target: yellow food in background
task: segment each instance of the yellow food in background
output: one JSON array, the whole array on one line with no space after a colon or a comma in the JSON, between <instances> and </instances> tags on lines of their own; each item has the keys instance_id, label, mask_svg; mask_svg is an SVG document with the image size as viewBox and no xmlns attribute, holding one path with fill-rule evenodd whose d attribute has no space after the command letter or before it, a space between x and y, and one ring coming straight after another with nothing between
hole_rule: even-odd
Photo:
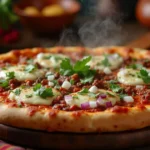
<instances>
[{"instance_id":1,"label":"yellow food in background","mask_svg":"<svg viewBox=\"0 0 150 150\"><path fill-rule=\"evenodd\" d=\"M29 6L24 9L24 13L27 15L34 16L40 15L40 11L35 7L33 6Z\"/></svg>"},{"instance_id":2,"label":"yellow food in background","mask_svg":"<svg viewBox=\"0 0 150 150\"><path fill-rule=\"evenodd\" d=\"M65 11L64 10L61 6L56 4L57 5L52 5L44 7L41 13L43 14L41 15L48 16L58 16L64 14Z\"/></svg>"}]
</instances>

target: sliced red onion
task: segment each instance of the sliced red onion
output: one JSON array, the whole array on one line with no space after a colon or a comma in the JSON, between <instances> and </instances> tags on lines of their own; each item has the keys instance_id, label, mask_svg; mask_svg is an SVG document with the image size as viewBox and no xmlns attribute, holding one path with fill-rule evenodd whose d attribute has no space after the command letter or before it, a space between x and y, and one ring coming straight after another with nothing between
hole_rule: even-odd
<instances>
[{"instance_id":1,"label":"sliced red onion","mask_svg":"<svg viewBox=\"0 0 150 150\"><path fill-rule=\"evenodd\" d=\"M98 106L105 106L105 102L102 98L98 98L97 101L96 101Z\"/></svg>"},{"instance_id":2,"label":"sliced red onion","mask_svg":"<svg viewBox=\"0 0 150 150\"><path fill-rule=\"evenodd\" d=\"M101 96L100 98L99 96L97 100L98 102L102 100Z\"/></svg>"},{"instance_id":3,"label":"sliced red onion","mask_svg":"<svg viewBox=\"0 0 150 150\"><path fill-rule=\"evenodd\" d=\"M85 110L85 109L89 109L90 107L90 106L89 102L86 102L81 104L81 108Z\"/></svg>"},{"instance_id":4,"label":"sliced red onion","mask_svg":"<svg viewBox=\"0 0 150 150\"><path fill-rule=\"evenodd\" d=\"M108 96L106 94L102 94L99 96L103 99L104 99Z\"/></svg>"},{"instance_id":5,"label":"sliced red onion","mask_svg":"<svg viewBox=\"0 0 150 150\"><path fill-rule=\"evenodd\" d=\"M65 95L64 98L66 103L69 104L71 103L73 99L71 95Z\"/></svg>"},{"instance_id":6,"label":"sliced red onion","mask_svg":"<svg viewBox=\"0 0 150 150\"><path fill-rule=\"evenodd\" d=\"M109 102L106 102L106 107L108 108L113 106L111 101L107 101Z\"/></svg>"}]
</instances>

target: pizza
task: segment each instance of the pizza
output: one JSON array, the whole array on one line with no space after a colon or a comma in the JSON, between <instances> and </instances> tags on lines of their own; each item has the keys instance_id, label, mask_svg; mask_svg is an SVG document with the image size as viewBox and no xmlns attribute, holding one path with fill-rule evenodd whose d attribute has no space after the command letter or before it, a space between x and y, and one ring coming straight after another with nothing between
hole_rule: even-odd
<instances>
[{"instance_id":1,"label":"pizza","mask_svg":"<svg viewBox=\"0 0 150 150\"><path fill-rule=\"evenodd\" d=\"M39 130L51 132L59 131L60 132L74 132L78 133L101 132L113 132L130 130L134 130L150 126L150 51L133 48L121 47L101 47L95 48L73 47L54 47L52 48L38 48L18 50L13 50L7 53L0 55L0 123L20 128Z\"/></svg>"}]
</instances>

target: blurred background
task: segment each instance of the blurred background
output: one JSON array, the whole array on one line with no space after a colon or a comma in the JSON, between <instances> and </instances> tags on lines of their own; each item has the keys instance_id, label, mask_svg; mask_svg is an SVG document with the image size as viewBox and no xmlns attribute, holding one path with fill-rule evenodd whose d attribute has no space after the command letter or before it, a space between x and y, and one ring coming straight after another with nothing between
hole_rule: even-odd
<instances>
[{"instance_id":1,"label":"blurred background","mask_svg":"<svg viewBox=\"0 0 150 150\"><path fill-rule=\"evenodd\" d=\"M4 52L8 51L12 49L20 49L30 47L48 47L61 45L66 46L86 46L91 47L102 46L119 45L133 47L150 48L150 35L149 31L150 25L150 0L0 0L0 52Z\"/></svg>"}]
</instances>

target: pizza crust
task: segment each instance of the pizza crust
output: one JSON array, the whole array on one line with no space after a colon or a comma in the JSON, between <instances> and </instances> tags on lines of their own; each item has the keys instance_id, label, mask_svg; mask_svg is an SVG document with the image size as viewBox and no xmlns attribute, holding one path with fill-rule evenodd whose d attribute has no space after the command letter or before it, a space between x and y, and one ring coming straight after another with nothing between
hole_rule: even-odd
<instances>
[{"instance_id":1,"label":"pizza crust","mask_svg":"<svg viewBox=\"0 0 150 150\"><path fill-rule=\"evenodd\" d=\"M85 111L76 111L71 112L52 110L47 110L44 112L37 112L32 116L31 117L28 113L28 108L22 108L8 107L8 106L4 104L0 104L0 123L17 127L24 128L34 129L39 130L43 130L51 132L57 131L66 132L76 132L80 133L97 132L111 132L122 131L139 129L150 125L150 121L149 117L150 111L150 107L147 106L147 109L143 110L138 109L140 108L134 107L130 109L128 113L115 113L108 110L101 112L90 113Z\"/></svg>"}]
</instances>

